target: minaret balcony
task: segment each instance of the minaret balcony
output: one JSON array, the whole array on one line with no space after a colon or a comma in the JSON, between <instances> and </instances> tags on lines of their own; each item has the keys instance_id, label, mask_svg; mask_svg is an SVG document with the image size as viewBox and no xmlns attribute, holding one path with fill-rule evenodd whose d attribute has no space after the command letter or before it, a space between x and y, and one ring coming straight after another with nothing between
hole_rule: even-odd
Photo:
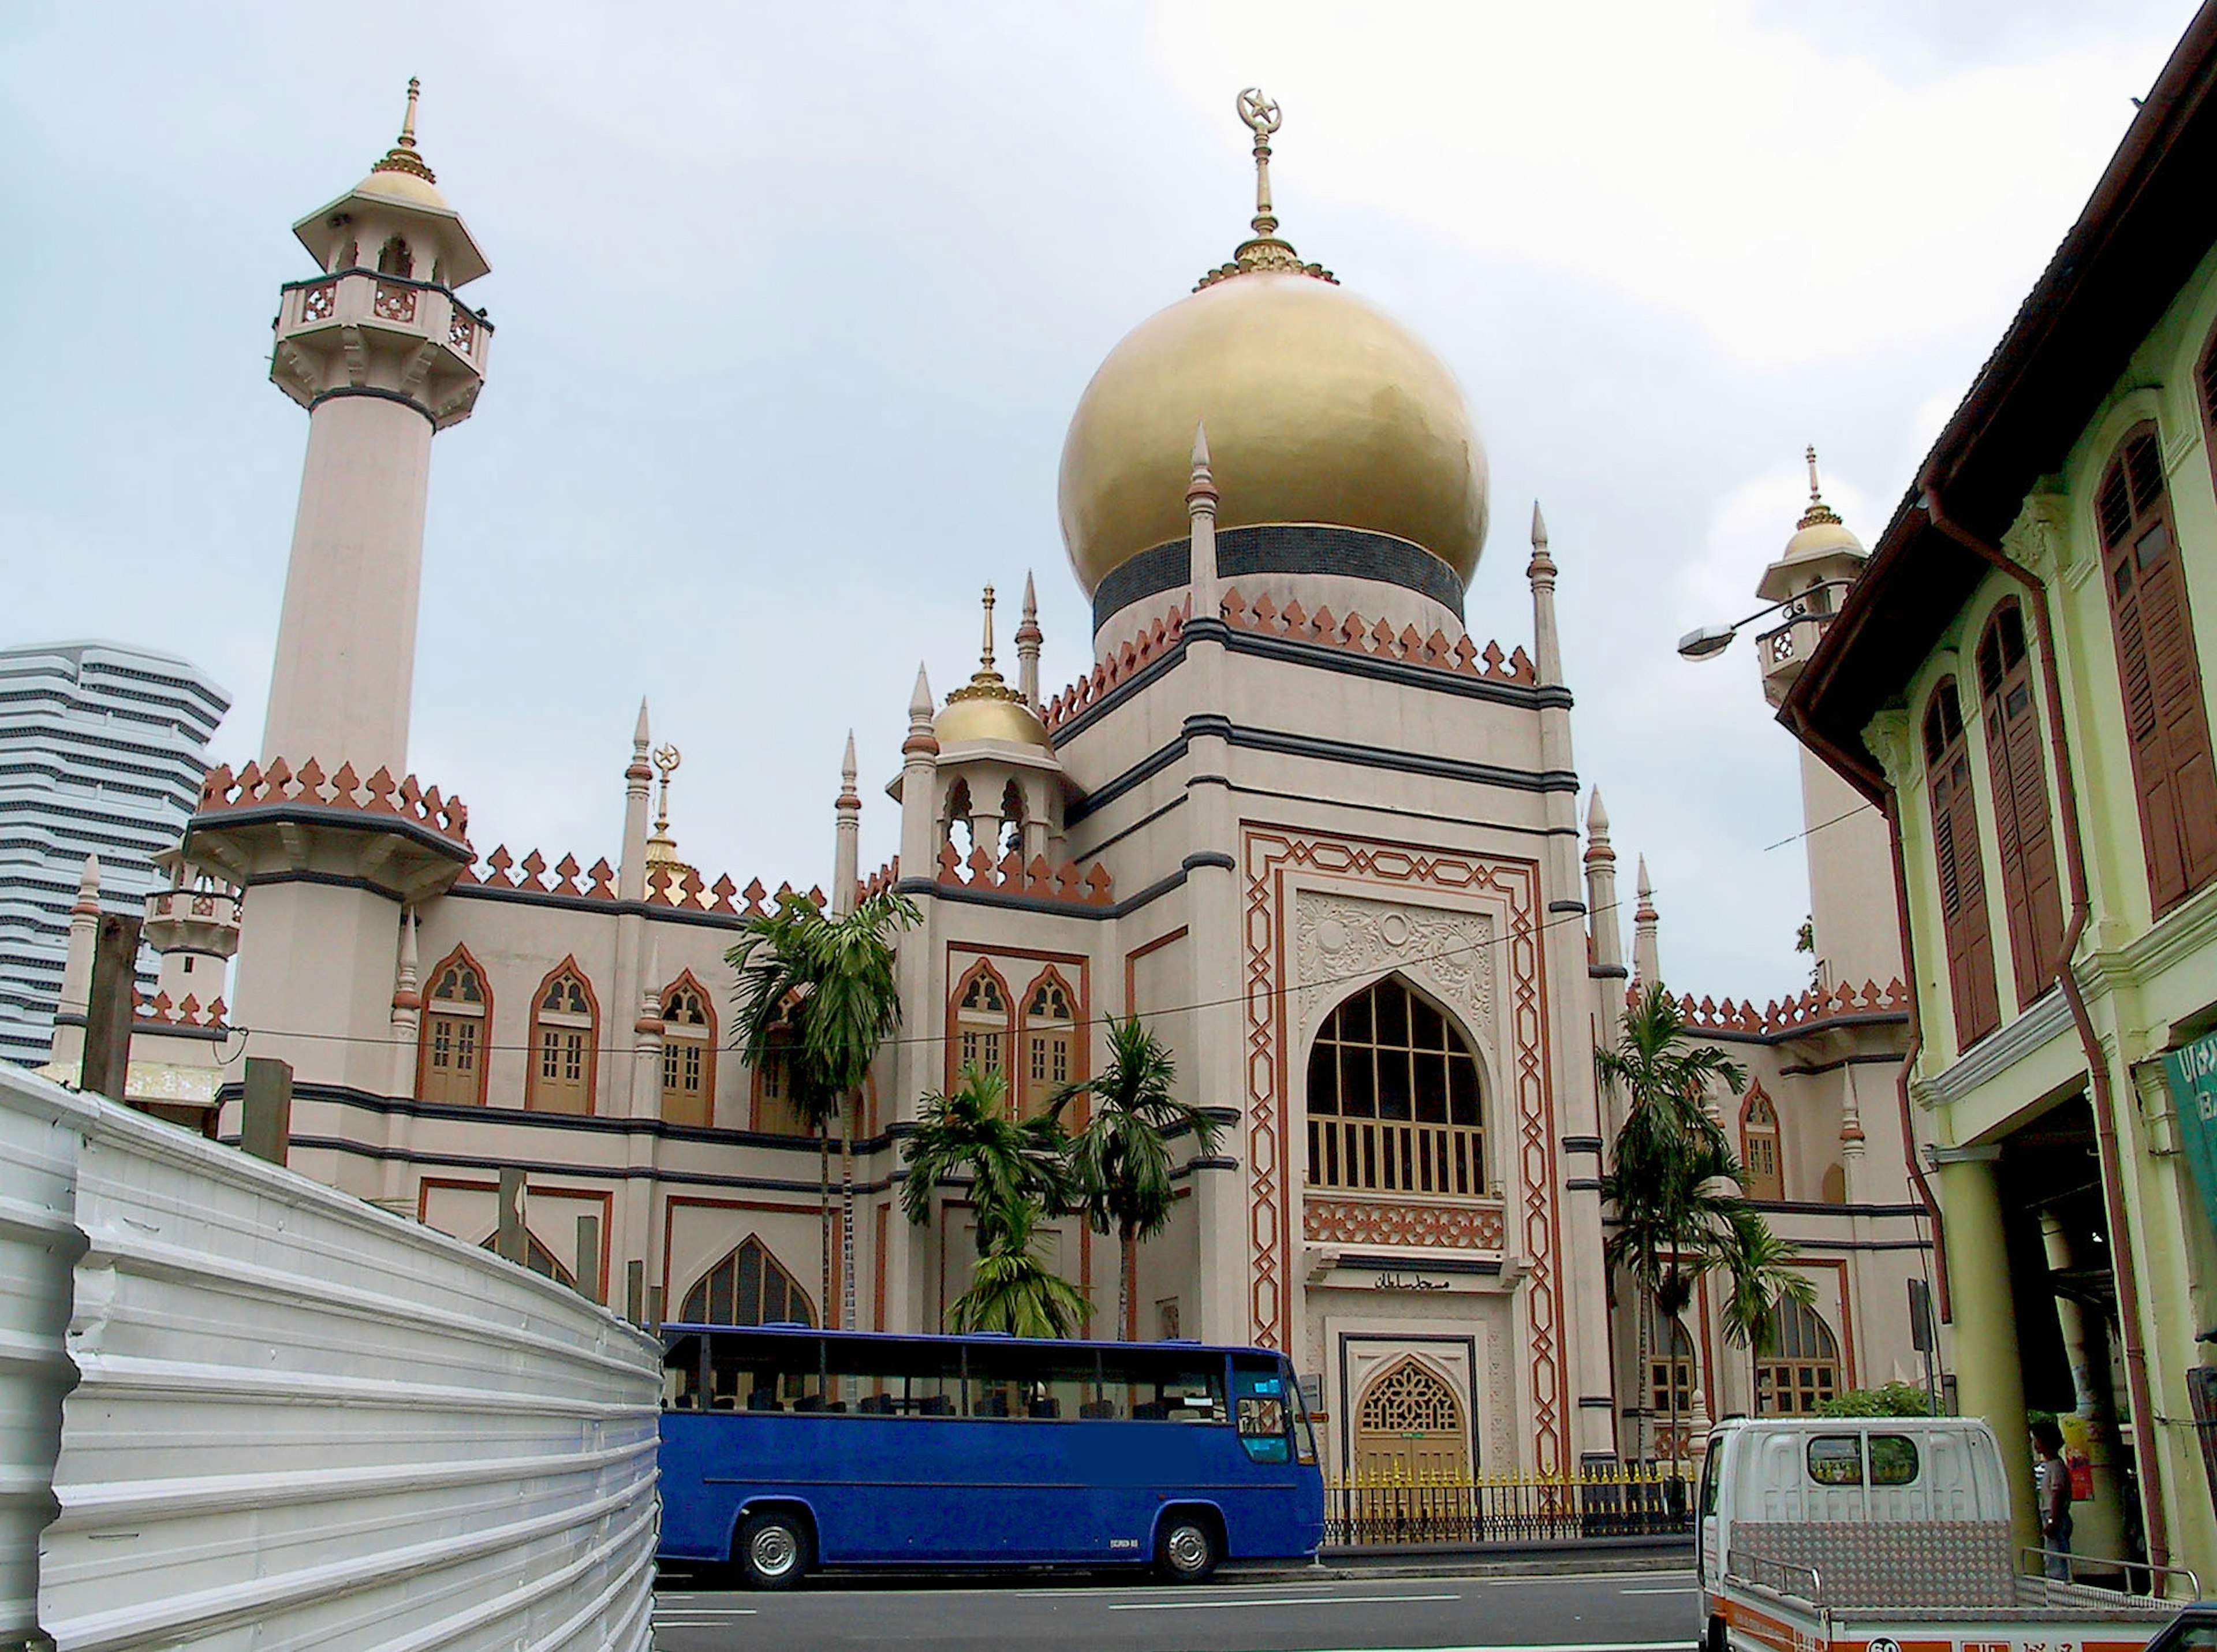
<instances>
[{"instance_id":1,"label":"minaret balcony","mask_svg":"<svg viewBox=\"0 0 2217 1652\"><path fill-rule=\"evenodd\" d=\"M335 391L369 389L400 396L417 404L441 430L469 416L485 378L492 326L445 286L352 269L289 284L282 289L271 368L272 381L305 408Z\"/></svg>"},{"instance_id":2,"label":"minaret balcony","mask_svg":"<svg viewBox=\"0 0 2217 1652\"><path fill-rule=\"evenodd\" d=\"M188 951L227 958L237 954L240 931L240 899L236 889L216 888L176 888L155 891L145 897L143 935L157 953Z\"/></svg>"}]
</instances>

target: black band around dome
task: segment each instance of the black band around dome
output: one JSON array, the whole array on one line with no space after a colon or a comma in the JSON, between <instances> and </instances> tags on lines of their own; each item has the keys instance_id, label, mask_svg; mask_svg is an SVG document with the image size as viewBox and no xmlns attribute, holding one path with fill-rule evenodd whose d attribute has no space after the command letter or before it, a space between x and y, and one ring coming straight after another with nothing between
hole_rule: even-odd
<instances>
[{"instance_id":1,"label":"black band around dome","mask_svg":"<svg viewBox=\"0 0 2217 1652\"><path fill-rule=\"evenodd\" d=\"M1460 579L1443 561L1411 541L1369 531L1314 524L1267 524L1220 529L1216 537L1219 576L1225 581L1260 574L1318 574L1374 580L1398 585L1441 603L1461 619L1465 592ZM1149 597L1184 586L1190 579L1190 541L1182 537L1152 548L1125 560L1102 579L1094 596L1093 616L1096 633L1121 609Z\"/></svg>"}]
</instances>

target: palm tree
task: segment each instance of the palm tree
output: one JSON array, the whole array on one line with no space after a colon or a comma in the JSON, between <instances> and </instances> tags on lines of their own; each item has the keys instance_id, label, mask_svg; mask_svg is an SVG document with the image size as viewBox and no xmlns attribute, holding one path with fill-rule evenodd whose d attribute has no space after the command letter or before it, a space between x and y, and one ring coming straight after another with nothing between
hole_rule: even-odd
<instances>
[{"instance_id":1,"label":"palm tree","mask_svg":"<svg viewBox=\"0 0 2217 1652\"><path fill-rule=\"evenodd\" d=\"M982 1257L1024 1224L1021 1213L1061 1214L1074 1207L1074 1191L1068 1166L1069 1140L1051 1112L1019 1124L1008 1117L1006 1079L999 1070L964 1066L953 1092L929 1093L921 1101L917 1125L902 1147L906 1175L900 1191L904 1213L917 1226L930 1223L939 1184L966 1172L977 1217L976 1247Z\"/></svg>"},{"instance_id":2,"label":"palm tree","mask_svg":"<svg viewBox=\"0 0 2217 1652\"><path fill-rule=\"evenodd\" d=\"M1618 1224L1605 1247L1606 1260L1632 1275L1643 1292L1640 1363L1644 1389L1651 1314L1676 1324L1704 1274L1720 1267L1730 1275L1741 1312L1767 1311L1778 1295L1807 1291L1806 1281L1788 1284L1791 1247L1775 1239L1744 1197L1744 1175L1725 1131L1703 1103L1713 1086L1736 1096L1746 1086L1745 1071L1713 1047L1691 1045L1678 1006L1656 982L1624 1012L1618 1044L1596 1053L1600 1086L1626 1106L1602 1195L1615 1207ZM1670 1384L1671 1439L1677 1435L1677 1384Z\"/></svg>"},{"instance_id":3,"label":"palm tree","mask_svg":"<svg viewBox=\"0 0 2217 1652\"><path fill-rule=\"evenodd\" d=\"M948 1328L959 1333L996 1331L1022 1337L1065 1339L1083 1322L1090 1306L1082 1291L1046 1265L1034 1254L1033 1241L1037 1222L1044 1213L1039 1199L1025 1197L1001 1208L991 1241L983 1247L970 1288L947 1309Z\"/></svg>"},{"instance_id":4,"label":"palm tree","mask_svg":"<svg viewBox=\"0 0 2217 1652\"><path fill-rule=\"evenodd\" d=\"M1750 1350L1751 1403L1760 1408L1758 1360L1763 1352L1769 1352L1778 1327L1780 1306L1789 1301L1806 1306L1814 1298L1813 1283L1790 1265L1798 1254L1795 1246L1773 1234L1757 1213L1744 1205L1732 1213L1722 1265L1730 1285L1720 1315L1728 1340Z\"/></svg>"},{"instance_id":5,"label":"palm tree","mask_svg":"<svg viewBox=\"0 0 2217 1652\"><path fill-rule=\"evenodd\" d=\"M1006 1080L999 1071L963 1067L954 1091L924 1097L917 1125L902 1148L907 1173L900 1191L904 1212L916 1226L929 1224L941 1182L966 1174L977 1219L975 1241L979 1259L973 1285L946 1310L948 1327L957 1331L1004 1330L1018 1335L1064 1337L1082 1322L1087 1308L1082 1293L1039 1261L1033 1250L1039 1220L1073 1209L1075 1191L1069 1171L1070 1141L1052 1113L1018 1124L1008 1117Z\"/></svg>"},{"instance_id":6,"label":"palm tree","mask_svg":"<svg viewBox=\"0 0 2217 1652\"><path fill-rule=\"evenodd\" d=\"M851 1138L846 1109L862 1085L880 1046L900 1027L901 1008L895 969L895 937L918 921L918 912L910 898L889 890L866 897L845 915L829 915L806 896L781 891L771 910L744 920L740 941L726 956L738 974L736 1039L750 1068L781 1068L793 1108L804 1126L818 1135L824 1301L831 1295L830 1127L840 1122L843 1222L842 1326L852 1327L855 1320Z\"/></svg>"},{"instance_id":7,"label":"palm tree","mask_svg":"<svg viewBox=\"0 0 2217 1652\"><path fill-rule=\"evenodd\" d=\"M1216 1117L1173 1095L1176 1066L1168 1050L1134 1015L1108 1024L1108 1060L1099 1077L1065 1088L1051 1104L1050 1115L1059 1119L1064 1107L1081 1094L1092 1098L1091 1116L1074 1140L1071 1158L1079 1204L1096 1233L1115 1233L1120 1242L1116 1340L1129 1335L1129 1295L1137 1245L1158 1234L1168 1223L1174 1199L1169 1136L1189 1129L1195 1135L1199 1154L1213 1154L1220 1125Z\"/></svg>"}]
</instances>

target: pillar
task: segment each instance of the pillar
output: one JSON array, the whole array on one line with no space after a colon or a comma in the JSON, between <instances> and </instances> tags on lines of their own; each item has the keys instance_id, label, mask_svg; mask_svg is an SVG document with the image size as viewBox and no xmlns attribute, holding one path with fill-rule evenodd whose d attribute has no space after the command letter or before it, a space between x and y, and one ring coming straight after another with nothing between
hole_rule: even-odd
<instances>
[{"instance_id":1,"label":"pillar","mask_svg":"<svg viewBox=\"0 0 2217 1652\"><path fill-rule=\"evenodd\" d=\"M2015 1542L2021 1546L2039 1543L2022 1376L2000 1191L1997 1177L1998 1146L1935 1149L1937 1191L1945 1223L1959 1409L1964 1414L1985 1418L1994 1430L2010 1493Z\"/></svg>"}]
</instances>

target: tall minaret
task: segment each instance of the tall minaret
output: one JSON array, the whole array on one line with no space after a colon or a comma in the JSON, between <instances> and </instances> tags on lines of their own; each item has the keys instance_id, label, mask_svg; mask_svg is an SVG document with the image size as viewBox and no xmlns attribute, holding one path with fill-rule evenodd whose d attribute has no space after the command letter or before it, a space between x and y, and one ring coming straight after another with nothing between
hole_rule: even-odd
<instances>
[{"instance_id":1,"label":"tall minaret","mask_svg":"<svg viewBox=\"0 0 2217 1652\"><path fill-rule=\"evenodd\" d=\"M293 231L323 273L283 288L271 366L272 381L310 412L309 435L262 740L263 762L282 757L296 770L312 758L330 775L347 763L365 780L383 768L397 781L405 771L431 436L469 416L485 378L491 325L454 294L488 269L478 244L441 194L416 145L417 83L411 81L404 126L396 144L355 189L297 222Z\"/></svg>"},{"instance_id":2,"label":"tall minaret","mask_svg":"<svg viewBox=\"0 0 2217 1652\"><path fill-rule=\"evenodd\" d=\"M1022 604L1022 621L1015 636L1019 659L1019 691L1035 713L1041 708L1040 661L1044 637L1039 624L1034 583L1032 574L1028 570Z\"/></svg>"},{"instance_id":3,"label":"tall minaret","mask_svg":"<svg viewBox=\"0 0 2217 1652\"><path fill-rule=\"evenodd\" d=\"M1806 856L1819 986L1886 986L1903 973L1896 906L1891 899L1872 899L1870 892L1889 890L1893 883L1891 850L1884 817L1806 746L1800 748ZM1805 449L1811 497L1792 536L1757 585L1760 598L1788 606L1756 642L1766 697L1774 707L1782 703L1868 559L1866 549L1821 496L1815 449Z\"/></svg>"},{"instance_id":4,"label":"tall minaret","mask_svg":"<svg viewBox=\"0 0 2217 1652\"><path fill-rule=\"evenodd\" d=\"M844 916L857 905L859 874L859 834L861 800L857 789L858 768L853 731L849 730L843 758L841 789L835 802L835 863L831 898L832 913Z\"/></svg>"}]
</instances>

